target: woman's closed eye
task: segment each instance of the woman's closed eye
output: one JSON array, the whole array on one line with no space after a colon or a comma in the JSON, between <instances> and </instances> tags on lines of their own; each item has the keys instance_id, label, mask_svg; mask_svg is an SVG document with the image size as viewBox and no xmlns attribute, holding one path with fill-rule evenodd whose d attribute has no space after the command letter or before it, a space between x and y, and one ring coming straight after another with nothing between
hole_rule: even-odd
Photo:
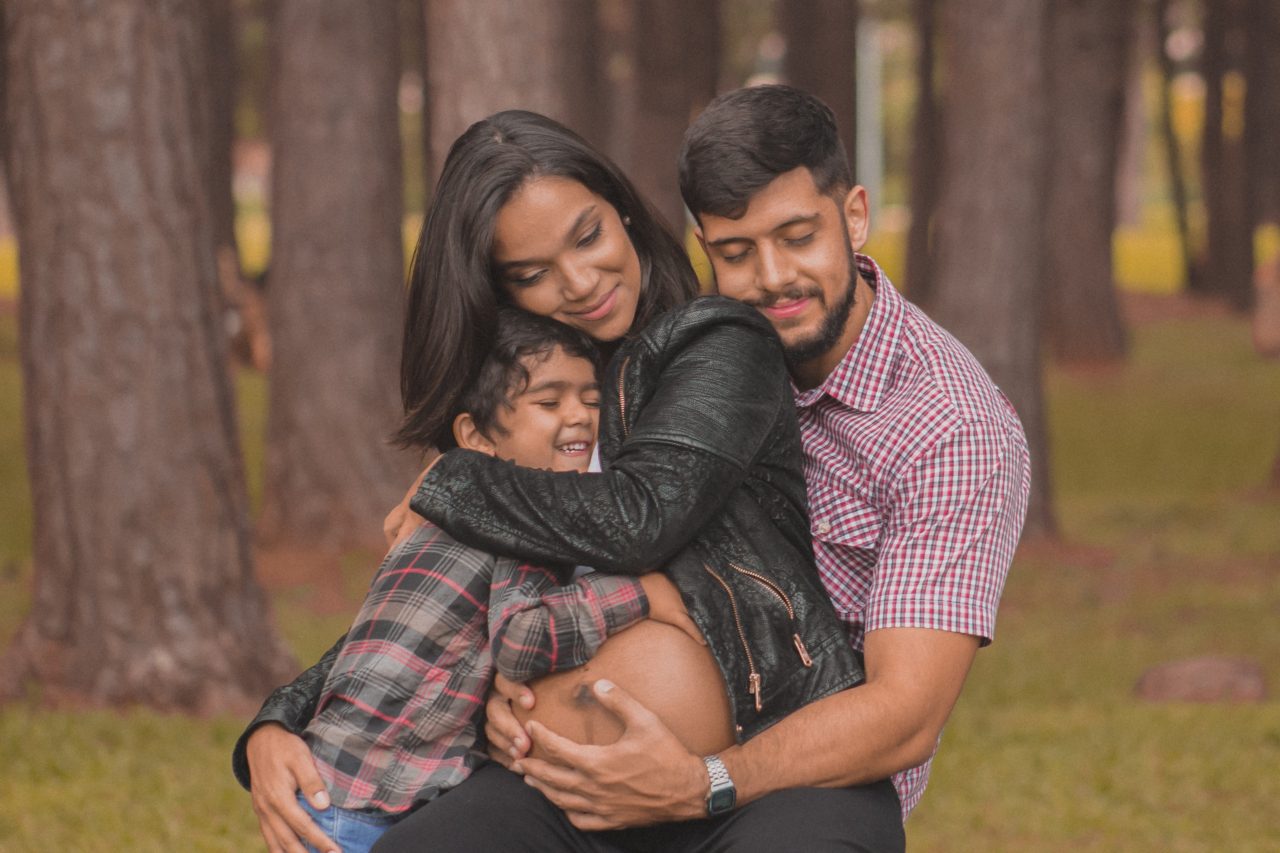
<instances>
[{"instance_id":1,"label":"woman's closed eye","mask_svg":"<svg viewBox=\"0 0 1280 853\"><path fill-rule=\"evenodd\" d=\"M546 273L545 269L530 271L520 275L512 274L508 275L508 281L512 286L519 287L528 287L535 284L543 278Z\"/></svg>"},{"instance_id":2,"label":"woman's closed eye","mask_svg":"<svg viewBox=\"0 0 1280 853\"><path fill-rule=\"evenodd\" d=\"M590 231L579 239L577 243L577 248L585 248L595 243L602 233L602 224L598 222Z\"/></svg>"}]
</instances>

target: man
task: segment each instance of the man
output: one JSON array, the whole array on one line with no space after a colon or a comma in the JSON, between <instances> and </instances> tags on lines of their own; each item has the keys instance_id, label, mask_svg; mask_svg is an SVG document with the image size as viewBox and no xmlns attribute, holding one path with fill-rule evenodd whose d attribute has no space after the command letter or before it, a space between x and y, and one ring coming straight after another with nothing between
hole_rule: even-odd
<instances>
[{"instance_id":1,"label":"man","mask_svg":"<svg viewBox=\"0 0 1280 853\"><path fill-rule=\"evenodd\" d=\"M805 449L815 554L824 582L855 646L865 654L866 683L808 705L761 734L710 761L686 751L655 717L613 685L597 684L597 699L627 725L621 740L607 747L573 745L534 723L528 733L555 763L524 757L530 745L502 697L490 699L488 733L493 754L510 755L527 782L564 811L575 830L601 830L677 821L652 838L664 849L821 849L818 834L867 849L902 846L844 819L821 789L849 789L892 777L902 818L915 806L924 790L933 753L978 649L993 637L996 607L1024 519L1030 467L1023 432L1010 406L965 348L897 294L872 259L858 254L869 228L866 192L852 182L831 111L811 96L784 86L741 89L716 99L687 131L680 164L681 187L722 294L755 306L772 322L786 348ZM611 849L615 835L566 838L561 827L557 842L578 849ZM531 702L529 692L510 684L503 689L517 702ZM711 822L692 819L718 813L728 803L735 809ZM490 802L473 806L478 814L507 805Z\"/></svg>"}]
</instances>

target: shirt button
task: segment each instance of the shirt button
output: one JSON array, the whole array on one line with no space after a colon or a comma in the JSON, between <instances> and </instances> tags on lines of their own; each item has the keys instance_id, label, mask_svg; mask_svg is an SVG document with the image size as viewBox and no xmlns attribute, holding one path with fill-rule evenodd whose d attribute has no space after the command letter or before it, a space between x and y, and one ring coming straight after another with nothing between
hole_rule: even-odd
<instances>
[{"instance_id":1,"label":"shirt button","mask_svg":"<svg viewBox=\"0 0 1280 853\"><path fill-rule=\"evenodd\" d=\"M817 523L816 528L818 533L823 535L827 534L831 531L832 525L827 520L822 520Z\"/></svg>"}]
</instances>

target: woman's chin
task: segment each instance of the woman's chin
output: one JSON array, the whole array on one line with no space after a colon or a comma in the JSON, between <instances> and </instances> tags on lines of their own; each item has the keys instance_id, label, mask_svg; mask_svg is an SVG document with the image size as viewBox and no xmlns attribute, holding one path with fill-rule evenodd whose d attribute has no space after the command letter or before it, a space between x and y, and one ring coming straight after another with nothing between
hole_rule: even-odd
<instances>
[{"instance_id":1,"label":"woman's chin","mask_svg":"<svg viewBox=\"0 0 1280 853\"><path fill-rule=\"evenodd\" d=\"M607 678L655 713L685 746L694 754L707 755L725 749L735 742L731 712L722 675L709 649L673 626L647 619L607 639L590 662L579 668L541 678L531 684L536 698L534 711L516 710L521 723L534 719L558 734L578 742L602 745L615 742L623 733L621 720L598 704L591 687L598 679Z\"/></svg>"}]
</instances>

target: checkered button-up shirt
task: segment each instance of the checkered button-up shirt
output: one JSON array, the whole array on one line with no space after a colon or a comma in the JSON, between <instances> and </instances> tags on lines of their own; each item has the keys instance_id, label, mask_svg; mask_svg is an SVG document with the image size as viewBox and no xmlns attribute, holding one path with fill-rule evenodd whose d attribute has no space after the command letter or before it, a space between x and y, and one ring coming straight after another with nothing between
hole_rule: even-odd
<instances>
[{"instance_id":1,"label":"checkered button-up shirt","mask_svg":"<svg viewBox=\"0 0 1280 853\"><path fill-rule=\"evenodd\" d=\"M327 679L315 715L304 733L335 806L400 813L461 783L485 757L476 748L478 719L495 668L517 682L586 663L608 636L648 615L648 603L636 578L588 574L563 587L555 572L468 548L428 522L386 556Z\"/></svg>"},{"instance_id":2,"label":"checkered button-up shirt","mask_svg":"<svg viewBox=\"0 0 1280 853\"><path fill-rule=\"evenodd\" d=\"M997 606L1024 520L1030 481L1029 453L1016 413L971 354L957 340L899 295L871 258L858 255L857 269L875 290L875 300L858 341L820 387L795 393L804 447L816 561L825 584L855 648L862 650L865 632L883 628L922 627L975 635L986 645L993 639ZM894 776L905 817L923 796L931 761Z\"/></svg>"}]
</instances>

